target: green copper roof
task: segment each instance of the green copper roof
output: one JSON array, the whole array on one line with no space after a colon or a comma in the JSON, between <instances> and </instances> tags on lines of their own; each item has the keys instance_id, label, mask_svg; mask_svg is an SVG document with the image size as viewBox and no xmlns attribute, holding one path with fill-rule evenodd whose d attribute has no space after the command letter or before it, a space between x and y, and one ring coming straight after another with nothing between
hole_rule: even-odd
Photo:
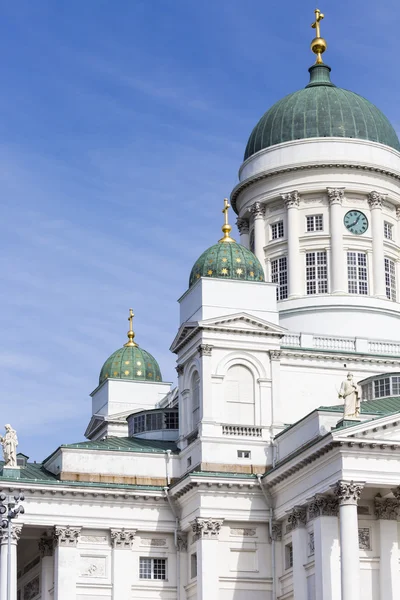
<instances>
[{"instance_id":1,"label":"green copper roof","mask_svg":"<svg viewBox=\"0 0 400 600\"><path fill-rule=\"evenodd\" d=\"M153 453L163 453L170 449L174 453L179 452L175 442L169 441L151 440L129 437L108 437L107 439L78 442L79 443L65 444L61 445L61 448L83 449L117 451Z\"/></svg>"},{"instance_id":2,"label":"green copper roof","mask_svg":"<svg viewBox=\"0 0 400 600\"><path fill-rule=\"evenodd\" d=\"M400 397L388 397L384 398L380 398L371 400L362 401L360 405L360 413L365 414L388 415L400 412ZM332 411L339 412L343 412L343 404L327 407L319 407L318 411L319 410Z\"/></svg>"},{"instance_id":3,"label":"green copper roof","mask_svg":"<svg viewBox=\"0 0 400 600\"><path fill-rule=\"evenodd\" d=\"M189 282L189 287L193 285L200 277L205 277L251 281L264 281L264 275L262 267L259 261L253 253L245 247L235 242L228 242L224 243L217 243L206 250L198 259L191 270Z\"/></svg>"},{"instance_id":4,"label":"green copper roof","mask_svg":"<svg viewBox=\"0 0 400 600\"><path fill-rule=\"evenodd\" d=\"M162 382L162 378L159 366L154 357L146 351L139 347L135 346L124 346L112 354L105 362L101 370L99 380L99 385L109 378L113 378L130 380Z\"/></svg>"},{"instance_id":5,"label":"green copper roof","mask_svg":"<svg viewBox=\"0 0 400 600\"><path fill-rule=\"evenodd\" d=\"M265 113L251 133L244 156L244 160L261 150L284 142L317 137L336 137L361 139L380 143L400 151L400 144L396 132L384 114L374 105L364 98L352 92L335 86L330 79L330 68L326 65L314 65L309 69L310 75L310 83L303 89L286 96L275 104Z\"/></svg>"}]
</instances>

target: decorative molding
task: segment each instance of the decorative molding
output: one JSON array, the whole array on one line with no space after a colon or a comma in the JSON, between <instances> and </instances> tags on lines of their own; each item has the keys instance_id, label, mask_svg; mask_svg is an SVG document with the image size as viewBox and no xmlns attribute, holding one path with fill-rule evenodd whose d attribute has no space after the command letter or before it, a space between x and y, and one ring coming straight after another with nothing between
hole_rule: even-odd
<instances>
[{"instance_id":1,"label":"decorative molding","mask_svg":"<svg viewBox=\"0 0 400 600\"><path fill-rule=\"evenodd\" d=\"M182 376L184 372L184 365L182 365L180 364L175 367L178 377Z\"/></svg>"},{"instance_id":2,"label":"decorative molding","mask_svg":"<svg viewBox=\"0 0 400 600\"><path fill-rule=\"evenodd\" d=\"M58 546L63 546L76 547L78 542L81 529L81 527L72 527L68 526L64 527L59 526L55 526L54 531L54 540Z\"/></svg>"},{"instance_id":3,"label":"decorative molding","mask_svg":"<svg viewBox=\"0 0 400 600\"><path fill-rule=\"evenodd\" d=\"M194 536L194 540L197 540L201 538L213 539L217 539L219 535L220 530L223 523L224 519L216 519L210 518L206 519L197 517L191 524Z\"/></svg>"},{"instance_id":4,"label":"decorative molding","mask_svg":"<svg viewBox=\"0 0 400 600\"><path fill-rule=\"evenodd\" d=\"M293 190L292 192L286 194L282 194L281 197L283 200L287 209L296 208L298 208L300 203L300 196L298 191L297 190Z\"/></svg>"},{"instance_id":5,"label":"decorative molding","mask_svg":"<svg viewBox=\"0 0 400 600\"><path fill-rule=\"evenodd\" d=\"M89 578L104 578L107 576L106 569L106 557L102 556L96 556L80 555L80 577Z\"/></svg>"},{"instance_id":6,"label":"decorative molding","mask_svg":"<svg viewBox=\"0 0 400 600\"><path fill-rule=\"evenodd\" d=\"M280 360L282 355L282 351L280 350L270 350L269 353L270 359L273 360Z\"/></svg>"},{"instance_id":7,"label":"decorative molding","mask_svg":"<svg viewBox=\"0 0 400 600\"><path fill-rule=\"evenodd\" d=\"M250 213L251 213L254 219L261 218L263 218L265 213L265 206L262 204L256 201L250 209Z\"/></svg>"},{"instance_id":8,"label":"decorative molding","mask_svg":"<svg viewBox=\"0 0 400 600\"><path fill-rule=\"evenodd\" d=\"M39 541L38 543L38 547L40 554L42 558L45 557L53 556L54 544L54 537L42 536Z\"/></svg>"},{"instance_id":9,"label":"decorative molding","mask_svg":"<svg viewBox=\"0 0 400 600\"><path fill-rule=\"evenodd\" d=\"M391 520L397 520L399 515L399 511L400 505L398 499L386 498L382 498L376 497L374 506L375 510L375 515L378 519Z\"/></svg>"},{"instance_id":10,"label":"decorative molding","mask_svg":"<svg viewBox=\"0 0 400 600\"><path fill-rule=\"evenodd\" d=\"M39 580L39 576L34 577L31 581L24 585L23 596L24 600L33 600L33 599L38 597L40 590Z\"/></svg>"},{"instance_id":11,"label":"decorative molding","mask_svg":"<svg viewBox=\"0 0 400 600\"><path fill-rule=\"evenodd\" d=\"M332 496L325 496L317 494L311 501L308 507L308 519L310 520L322 516L337 516L338 512L338 499Z\"/></svg>"},{"instance_id":12,"label":"decorative molding","mask_svg":"<svg viewBox=\"0 0 400 600\"><path fill-rule=\"evenodd\" d=\"M339 481L334 487L334 493L338 500L340 505L345 505L352 504L357 505L358 501L359 501L364 484L360 483L354 483L354 481L347 482L345 481Z\"/></svg>"},{"instance_id":13,"label":"decorative molding","mask_svg":"<svg viewBox=\"0 0 400 600\"><path fill-rule=\"evenodd\" d=\"M359 549L364 550L371 550L371 542L370 529L367 527L361 527L363 528L358 528Z\"/></svg>"},{"instance_id":14,"label":"decorative molding","mask_svg":"<svg viewBox=\"0 0 400 600\"><path fill-rule=\"evenodd\" d=\"M394 488L391 490L396 499L400 501L400 486L396 487L398 488Z\"/></svg>"},{"instance_id":15,"label":"decorative molding","mask_svg":"<svg viewBox=\"0 0 400 600\"><path fill-rule=\"evenodd\" d=\"M20 538L22 530L23 525L16 525L12 524L11 533L11 543L17 544ZM1 544L8 542L8 531L9 530L5 529L4 530L0 530L1 542Z\"/></svg>"},{"instance_id":16,"label":"decorative molding","mask_svg":"<svg viewBox=\"0 0 400 600\"><path fill-rule=\"evenodd\" d=\"M107 543L107 536L103 536L85 535L81 535L80 540L80 542L84 543L101 544Z\"/></svg>"},{"instance_id":17,"label":"decorative molding","mask_svg":"<svg viewBox=\"0 0 400 600\"><path fill-rule=\"evenodd\" d=\"M247 219L243 218L237 218L236 223L237 227L239 231L240 235L249 233L249 222Z\"/></svg>"},{"instance_id":18,"label":"decorative molding","mask_svg":"<svg viewBox=\"0 0 400 600\"><path fill-rule=\"evenodd\" d=\"M187 534L182 532L183 531L179 531L177 532L176 543L176 547L178 552L182 552L187 551L188 547L188 536Z\"/></svg>"},{"instance_id":19,"label":"decorative molding","mask_svg":"<svg viewBox=\"0 0 400 600\"><path fill-rule=\"evenodd\" d=\"M256 536L256 528L230 528L230 535L234 536L247 537L252 537Z\"/></svg>"},{"instance_id":20,"label":"decorative molding","mask_svg":"<svg viewBox=\"0 0 400 600\"><path fill-rule=\"evenodd\" d=\"M327 193L329 202L330 205L335 204L339 204L341 205L344 198L344 196L345 188L326 188Z\"/></svg>"},{"instance_id":21,"label":"decorative molding","mask_svg":"<svg viewBox=\"0 0 400 600\"><path fill-rule=\"evenodd\" d=\"M288 516L288 521L290 529L291 530L297 529L299 527L305 526L307 521L307 508L304 506L295 506L292 510Z\"/></svg>"},{"instance_id":22,"label":"decorative molding","mask_svg":"<svg viewBox=\"0 0 400 600\"><path fill-rule=\"evenodd\" d=\"M199 351L200 356L211 356L212 354L212 350L213 346L208 344L201 344L197 347L198 353Z\"/></svg>"},{"instance_id":23,"label":"decorative molding","mask_svg":"<svg viewBox=\"0 0 400 600\"><path fill-rule=\"evenodd\" d=\"M371 209L380 208L382 208L384 195L381 194L375 191L373 191L368 194L368 203Z\"/></svg>"},{"instance_id":24,"label":"decorative molding","mask_svg":"<svg viewBox=\"0 0 400 600\"><path fill-rule=\"evenodd\" d=\"M270 537L270 541L273 541L278 542L282 541L282 530L283 526L282 522L273 522L271 528Z\"/></svg>"},{"instance_id":25,"label":"decorative molding","mask_svg":"<svg viewBox=\"0 0 400 600\"><path fill-rule=\"evenodd\" d=\"M121 529L111 529L111 540L113 548L120 549L130 549L136 534L137 529L127 529L123 528Z\"/></svg>"},{"instance_id":26,"label":"decorative molding","mask_svg":"<svg viewBox=\"0 0 400 600\"><path fill-rule=\"evenodd\" d=\"M311 556L315 554L315 540L314 531L310 531L308 535L308 556Z\"/></svg>"},{"instance_id":27,"label":"decorative molding","mask_svg":"<svg viewBox=\"0 0 400 600\"><path fill-rule=\"evenodd\" d=\"M168 546L167 545L167 540L164 538L143 538L142 537L140 546L160 547Z\"/></svg>"}]
</instances>

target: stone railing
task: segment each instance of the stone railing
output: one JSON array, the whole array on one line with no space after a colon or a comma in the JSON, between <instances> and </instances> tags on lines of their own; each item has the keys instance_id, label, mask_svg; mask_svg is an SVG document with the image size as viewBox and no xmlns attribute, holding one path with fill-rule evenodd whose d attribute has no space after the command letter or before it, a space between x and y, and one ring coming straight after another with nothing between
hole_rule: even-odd
<instances>
[{"instance_id":1,"label":"stone railing","mask_svg":"<svg viewBox=\"0 0 400 600\"><path fill-rule=\"evenodd\" d=\"M254 426L229 425L222 425L222 434L231 436L254 437L262 437L262 428Z\"/></svg>"},{"instance_id":2,"label":"stone railing","mask_svg":"<svg viewBox=\"0 0 400 600\"><path fill-rule=\"evenodd\" d=\"M381 354L400 354L400 343L393 342L379 341L368 341L368 351L372 353Z\"/></svg>"},{"instance_id":3,"label":"stone railing","mask_svg":"<svg viewBox=\"0 0 400 600\"><path fill-rule=\"evenodd\" d=\"M283 346L300 346L301 336L300 334L293 333L289 333L284 335L281 342Z\"/></svg>"},{"instance_id":4,"label":"stone railing","mask_svg":"<svg viewBox=\"0 0 400 600\"><path fill-rule=\"evenodd\" d=\"M339 351L356 352L364 354L371 353L371 354L396 355L400 355L400 342L381 340L368 340L364 338L360 338L339 336L330 336L288 332L283 337L281 343L282 347L304 348L331 351Z\"/></svg>"},{"instance_id":5,"label":"stone railing","mask_svg":"<svg viewBox=\"0 0 400 600\"><path fill-rule=\"evenodd\" d=\"M356 342L355 338L332 337L330 336L313 336L313 346L318 349L339 350L356 351Z\"/></svg>"}]
</instances>

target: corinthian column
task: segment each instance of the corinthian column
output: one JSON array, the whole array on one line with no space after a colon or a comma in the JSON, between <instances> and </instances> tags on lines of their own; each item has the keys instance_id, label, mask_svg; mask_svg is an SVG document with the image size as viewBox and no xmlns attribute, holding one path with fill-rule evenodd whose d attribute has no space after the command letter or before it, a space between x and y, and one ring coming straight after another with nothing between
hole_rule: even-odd
<instances>
[{"instance_id":1,"label":"corinthian column","mask_svg":"<svg viewBox=\"0 0 400 600\"><path fill-rule=\"evenodd\" d=\"M382 298L386 298L385 272L384 265L384 249L383 226L382 213L383 195L375 191L368 194L368 202L371 212L372 253L373 271L373 290L370 291L370 294Z\"/></svg>"},{"instance_id":2,"label":"corinthian column","mask_svg":"<svg viewBox=\"0 0 400 600\"><path fill-rule=\"evenodd\" d=\"M112 555L113 553L112 566L112 600L120 600L124 598L130 598L132 594L131 588L132 586L132 546L137 530L121 528L123 529L111 529Z\"/></svg>"},{"instance_id":3,"label":"corinthian column","mask_svg":"<svg viewBox=\"0 0 400 600\"><path fill-rule=\"evenodd\" d=\"M247 219L243 218L238 218L236 222L239 231L240 237L240 243L247 248L249 248L249 222Z\"/></svg>"},{"instance_id":4,"label":"corinthian column","mask_svg":"<svg viewBox=\"0 0 400 600\"><path fill-rule=\"evenodd\" d=\"M360 569L358 527L357 504L361 494L363 484L351 482L339 481L336 485L334 489L335 494L339 502L340 528L341 564L341 584L342 596L341 600L360 600Z\"/></svg>"},{"instance_id":5,"label":"corinthian column","mask_svg":"<svg viewBox=\"0 0 400 600\"><path fill-rule=\"evenodd\" d=\"M285 203L287 211L287 229L288 251L288 295L290 299L304 294L305 269L301 263L299 237L299 212L300 196L297 189L281 196Z\"/></svg>"},{"instance_id":6,"label":"corinthian column","mask_svg":"<svg viewBox=\"0 0 400 600\"><path fill-rule=\"evenodd\" d=\"M255 244L254 253L259 260L265 273L265 257L264 253L265 239L265 227L264 220L265 208L263 204L257 202L251 207L250 211L253 216L254 224L254 236Z\"/></svg>"},{"instance_id":7,"label":"corinthian column","mask_svg":"<svg viewBox=\"0 0 400 600\"><path fill-rule=\"evenodd\" d=\"M22 526L11 524L10 537L11 544L10 567L10 592L11 590L10 600L17 600L17 544L20 538ZM9 530L1 530L1 547L0 570L0 600L8 600L7 589L8 541Z\"/></svg>"},{"instance_id":8,"label":"corinthian column","mask_svg":"<svg viewBox=\"0 0 400 600\"><path fill-rule=\"evenodd\" d=\"M223 519L203 518L197 518L191 524L194 538L197 543L197 600L219 600L219 564L218 541L220 529L223 523Z\"/></svg>"},{"instance_id":9,"label":"corinthian column","mask_svg":"<svg viewBox=\"0 0 400 600\"><path fill-rule=\"evenodd\" d=\"M387 600L397 600L400 587L399 564L398 521L397 521L399 514L399 500L388 498L387 499L375 498L375 514L378 519L380 535L380 598Z\"/></svg>"},{"instance_id":10,"label":"corinthian column","mask_svg":"<svg viewBox=\"0 0 400 600\"><path fill-rule=\"evenodd\" d=\"M76 600L76 590L78 563L78 555L77 546L81 528L68 526L64 527L57 525L54 529L55 555L54 600Z\"/></svg>"},{"instance_id":11,"label":"corinthian column","mask_svg":"<svg viewBox=\"0 0 400 600\"><path fill-rule=\"evenodd\" d=\"M52 600L53 594L49 592L53 588L54 582L54 559L53 555L54 541L53 537L42 536L39 541L38 546L41 557L41 600Z\"/></svg>"},{"instance_id":12,"label":"corinthian column","mask_svg":"<svg viewBox=\"0 0 400 600\"><path fill-rule=\"evenodd\" d=\"M293 580L294 596L296 600L307 600L308 597L306 572L303 565L307 562L307 532L306 527L307 512L306 507L300 506L294 508L289 515L288 520L291 527L292 533L293 567Z\"/></svg>"},{"instance_id":13,"label":"corinthian column","mask_svg":"<svg viewBox=\"0 0 400 600\"><path fill-rule=\"evenodd\" d=\"M346 278L346 264L344 259L343 238L343 221L342 203L344 196L344 192L345 188L327 188L327 192L330 208L330 232L331 238L330 267L330 292L333 294L342 294L347 293L348 289Z\"/></svg>"}]
</instances>

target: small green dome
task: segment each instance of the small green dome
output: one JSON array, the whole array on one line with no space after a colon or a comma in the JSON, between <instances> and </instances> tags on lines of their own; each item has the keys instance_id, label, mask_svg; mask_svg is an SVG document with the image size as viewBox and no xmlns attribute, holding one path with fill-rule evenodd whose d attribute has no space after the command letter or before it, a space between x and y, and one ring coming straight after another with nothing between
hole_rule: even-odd
<instances>
[{"instance_id":1,"label":"small green dome","mask_svg":"<svg viewBox=\"0 0 400 600\"><path fill-rule=\"evenodd\" d=\"M162 382L162 378L159 366L154 357L146 351L137 346L124 346L113 353L105 362L101 370L99 380L99 385L108 378L129 380Z\"/></svg>"},{"instance_id":2,"label":"small green dome","mask_svg":"<svg viewBox=\"0 0 400 600\"><path fill-rule=\"evenodd\" d=\"M245 151L244 160L261 150L284 142L317 137L336 137L361 139L380 143L400 151L400 145L398 137L390 122L377 107L364 98L353 92L336 87L330 80L330 67L324 64L311 66L310 71L310 83L304 88L281 99L266 112L252 131Z\"/></svg>"},{"instance_id":3,"label":"small green dome","mask_svg":"<svg viewBox=\"0 0 400 600\"><path fill-rule=\"evenodd\" d=\"M207 277L225 279L230 279L248 281L264 281L264 275L262 267L256 256L249 250L245 247L233 241L222 243L220 242L207 249L199 258L194 265L190 273L189 288L201 277Z\"/></svg>"}]
</instances>

